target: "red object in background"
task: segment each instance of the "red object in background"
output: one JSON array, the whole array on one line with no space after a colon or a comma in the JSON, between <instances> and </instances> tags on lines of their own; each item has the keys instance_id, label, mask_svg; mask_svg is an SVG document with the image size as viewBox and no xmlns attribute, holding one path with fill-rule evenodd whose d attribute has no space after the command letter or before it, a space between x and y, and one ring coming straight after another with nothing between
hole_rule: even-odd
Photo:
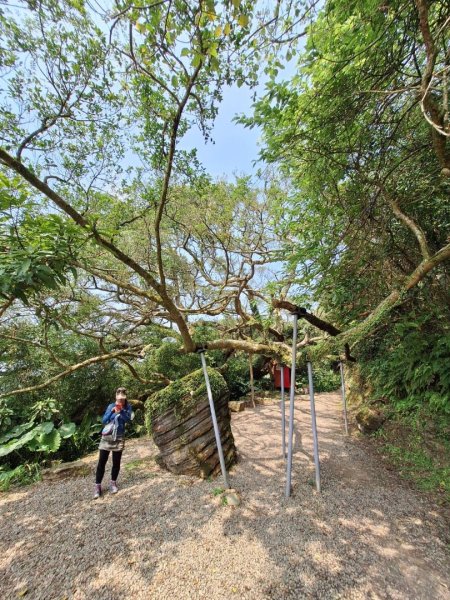
<instances>
[{"instance_id":1,"label":"red object in background","mask_svg":"<svg viewBox=\"0 0 450 600\"><path fill-rule=\"evenodd\" d=\"M278 366L276 366L274 372L274 380L275 386L277 389L281 389L281 368ZM290 388L290 381L291 369L285 365L284 370L284 388L285 390Z\"/></svg>"}]
</instances>

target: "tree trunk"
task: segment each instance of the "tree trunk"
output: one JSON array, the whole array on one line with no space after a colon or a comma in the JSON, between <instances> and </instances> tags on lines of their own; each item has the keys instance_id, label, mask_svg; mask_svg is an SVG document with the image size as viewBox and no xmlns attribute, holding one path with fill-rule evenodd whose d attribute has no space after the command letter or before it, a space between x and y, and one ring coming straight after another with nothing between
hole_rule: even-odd
<instances>
[{"instance_id":1,"label":"tree trunk","mask_svg":"<svg viewBox=\"0 0 450 600\"><path fill-rule=\"evenodd\" d=\"M159 463L173 473L198 476L202 478L218 475L220 471L220 464L207 394L202 370L198 370L170 385L150 398L146 403L147 413L147 424L151 429L154 440L160 451ZM224 379L216 370L208 369L225 461L227 468L236 462L236 450L231 429L231 422L228 404L229 393Z\"/></svg>"}]
</instances>

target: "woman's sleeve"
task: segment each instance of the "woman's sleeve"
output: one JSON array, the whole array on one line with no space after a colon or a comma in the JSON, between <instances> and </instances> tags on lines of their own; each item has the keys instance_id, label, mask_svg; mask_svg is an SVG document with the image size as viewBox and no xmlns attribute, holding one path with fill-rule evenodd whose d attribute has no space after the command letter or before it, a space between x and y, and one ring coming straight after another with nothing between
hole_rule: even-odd
<instances>
[{"instance_id":1,"label":"woman's sleeve","mask_svg":"<svg viewBox=\"0 0 450 600\"><path fill-rule=\"evenodd\" d=\"M131 404L128 403L127 407L121 411L121 415L125 422L129 422L131 420L132 408Z\"/></svg>"},{"instance_id":2,"label":"woman's sleeve","mask_svg":"<svg viewBox=\"0 0 450 600\"><path fill-rule=\"evenodd\" d=\"M102 423L105 424L109 423L113 414L112 411L113 406L114 408L114 404L109 404L104 414L102 419Z\"/></svg>"}]
</instances>

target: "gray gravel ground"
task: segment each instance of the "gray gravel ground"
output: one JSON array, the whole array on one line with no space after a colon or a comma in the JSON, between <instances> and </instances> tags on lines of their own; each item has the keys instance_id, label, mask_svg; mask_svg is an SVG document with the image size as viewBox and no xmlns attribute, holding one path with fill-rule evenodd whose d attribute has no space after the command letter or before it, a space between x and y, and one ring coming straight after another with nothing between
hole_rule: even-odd
<instances>
[{"instance_id":1,"label":"gray gravel ground","mask_svg":"<svg viewBox=\"0 0 450 600\"><path fill-rule=\"evenodd\" d=\"M307 397L297 398L293 484L293 497L284 500L284 464L280 450L280 422L278 406L263 406L233 415L233 429L241 460L231 473L231 483L243 498L240 508L222 506L212 491L221 485L220 478L212 482L174 476L159 469L154 462L155 448L148 440L135 440L126 444L120 494L92 501L92 478L39 484L0 496L0 600L21 597L50 600L109 600L130 599L173 600L234 598L246 600L277 599L450 599L449 531L443 514L426 499L399 482L358 440L343 436L339 395L324 394L316 396L321 458L323 493L318 495L313 486L314 473ZM96 456L86 459L94 470Z\"/></svg>"}]
</instances>

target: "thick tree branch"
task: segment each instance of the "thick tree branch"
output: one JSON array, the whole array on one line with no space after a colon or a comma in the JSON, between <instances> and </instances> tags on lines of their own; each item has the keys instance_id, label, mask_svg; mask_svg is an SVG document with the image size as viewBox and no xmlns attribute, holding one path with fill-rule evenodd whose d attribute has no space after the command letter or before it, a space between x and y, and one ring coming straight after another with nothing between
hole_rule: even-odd
<instances>
[{"instance_id":1,"label":"thick tree branch","mask_svg":"<svg viewBox=\"0 0 450 600\"><path fill-rule=\"evenodd\" d=\"M299 307L292 303L288 301L282 300L273 300L271 305L275 308L283 309L287 310L293 314L297 314L299 318L303 318L304 319L319 329L328 333L333 336L338 336L341 332L338 328L308 312L305 308Z\"/></svg>"},{"instance_id":2,"label":"thick tree branch","mask_svg":"<svg viewBox=\"0 0 450 600\"><path fill-rule=\"evenodd\" d=\"M14 396L43 389L63 378L83 368L106 361L116 359L122 356L134 356L134 353L129 350L118 350L118 351L90 358L75 365L73 365L44 382L36 385L14 390L1 394L0 393L0 398Z\"/></svg>"},{"instance_id":3,"label":"thick tree branch","mask_svg":"<svg viewBox=\"0 0 450 600\"><path fill-rule=\"evenodd\" d=\"M197 345L197 350L203 349L208 350L237 350L249 353L260 354L277 358L284 357L283 360L288 363L290 362L291 347L286 344L275 342L268 344L263 344L246 340L224 339L217 339L201 345Z\"/></svg>"},{"instance_id":4,"label":"thick tree branch","mask_svg":"<svg viewBox=\"0 0 450 600\"><path fill-rule=\"evenodd\" d=\"M433 269L443 262L450 259L450 244L448 244L427 260L423 260L419 265L405 280L403 285L397 289L393 290L370 314L366 319L355 326L341 333L337 339L347 343L356 344L372 332L374 328L384 316L388 314L400 301L405 294L419 283ZM327 347L327 342L321 348Z\"/></svg>"},{"instance_id":5,"label":"thick tree branch","mask_svg":"<svg viewBox=\"0 0 450 600\"><path fill-rule=\"evenodd\" d=\"M21 162L16 160L4 150L0 147L0 161L6 166L18 174L35 188L50 199L78 225L93 236L97 244L103 247L120 261L129 267L139 275L156 291L161 298L162 303L167 310L178 327L187 351L191 351L195 348L184 318L172 300L168 295L165 286L160 284L153 276L133 259L104 237L77 211L56 192L41 180Z\"/></svg>"},{"instance_id":6,"label":"thick tree branch","mask_svg":"<svg viewBox=\"0 0 450 600\"><path fill-rule=\"evenodd\" d=\"M385 198L391 207L394 213L400 221L401 221L410 229L417 239L423 258L427 261L430 257L430 253L425 234L421 228L415 222L412 218L403 213L398 204L387 192L384 186L379 186Z\"/></svg>"},{"instance_id":7,"label":"thick tree branch","mask_svg":"<svg viewBox=\"0 0 450 600\"><path fill-rule=\"evenodd\" d=\"M446 169L450 168L450 154L447 150L446 145L446 136L441 133L444 129L443 115L436 103L430 90L434 69L438 55L436 44L431 32L429 20L429 4L428 0L415 0L416 5L419 17L419 25L422 35L425 47L426 55L426 66L422 76L420 92L420 102L422 110L429 123L426 112L431 118L433 145L437 157L441 167Z\"/></svg>"}]
</instances>

